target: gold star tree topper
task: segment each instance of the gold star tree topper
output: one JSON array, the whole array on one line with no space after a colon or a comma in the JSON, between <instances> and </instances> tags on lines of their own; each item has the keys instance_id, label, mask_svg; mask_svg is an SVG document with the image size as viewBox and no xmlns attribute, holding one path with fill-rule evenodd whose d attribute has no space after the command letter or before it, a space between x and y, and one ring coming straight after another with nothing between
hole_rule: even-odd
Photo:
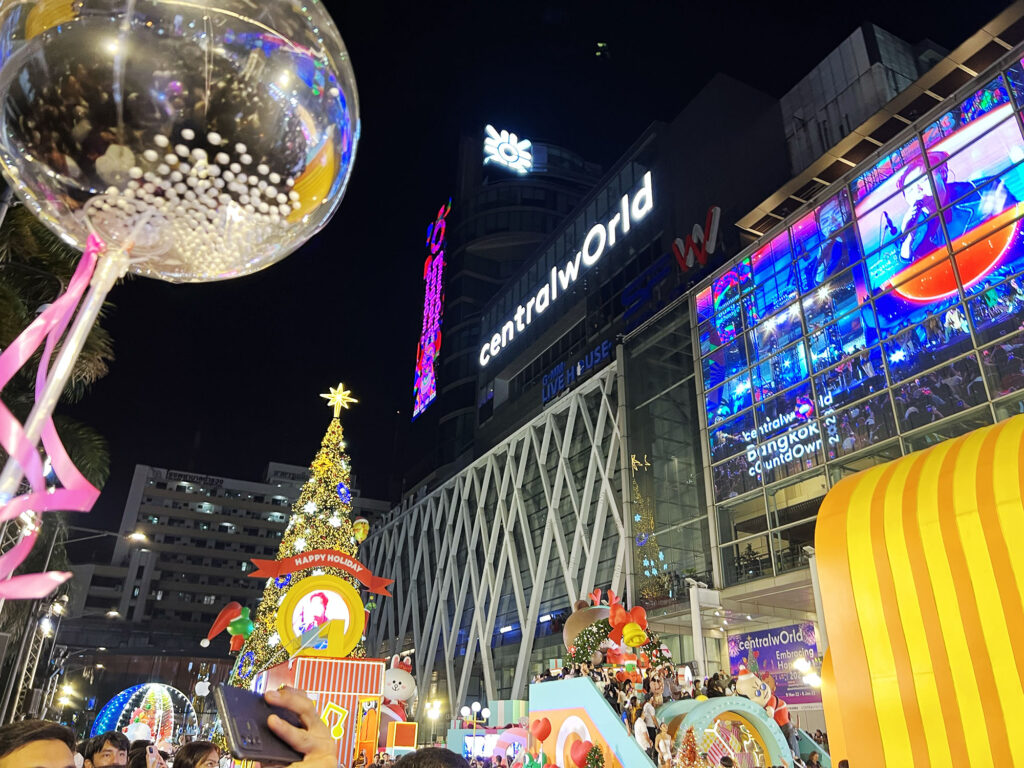
<instances>
[{"instance_id":1,"label":"gold star tree topper","mask_svg":"<svg viewBox=\"0 0 1024 768\"><path fill-rule=\"evenodd\" d=\"M341 408L348 409L350 404L355 403L359 401L351 396L351 390L345 390L343 383L339 383L338 387L333 387L329 388L329 393L319 395L328 401L328 406L334 408L334 417L339 418Z\"/></svg>"}]
</instances>

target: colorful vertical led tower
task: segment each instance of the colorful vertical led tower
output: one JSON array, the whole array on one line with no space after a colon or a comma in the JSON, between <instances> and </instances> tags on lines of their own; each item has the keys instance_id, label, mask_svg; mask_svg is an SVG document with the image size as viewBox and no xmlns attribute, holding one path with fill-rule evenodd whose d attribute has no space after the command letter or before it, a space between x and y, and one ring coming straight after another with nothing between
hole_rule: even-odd
<instances>
[{"instance_id":1,"label":"colorful vertical led tower","mask_svg":"<svg viewBox=\"0 0 1024 768\"><path fill-rule=\"evenodd\" d=\"M417 350L414 390L413 420L420 415L437 397L436 362L441 346L441 329L444 302L443 279L446 245L446 218L451 209L451 198L439 209L436 219L428 226L426 242L428 253L424 263L423 276L425 283L425 294L421 334Z\"/></svg>"}]
</instances>

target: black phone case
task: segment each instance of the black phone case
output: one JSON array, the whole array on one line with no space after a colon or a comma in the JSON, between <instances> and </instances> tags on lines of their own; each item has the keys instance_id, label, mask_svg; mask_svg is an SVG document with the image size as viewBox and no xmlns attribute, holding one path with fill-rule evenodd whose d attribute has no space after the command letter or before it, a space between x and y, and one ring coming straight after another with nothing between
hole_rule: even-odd
<instances>
[{"instance_id":1,"label":"black phone case","mask_svg":"<svg viewBox=\"0 0 1024 768\"><path fill-rule=\"evenodd\" d=\"M221 682L213 691L220 719L231 755L237 760L257 760L267 766L276 764L285 765L301 761L303 756L278 738L268 727L267 719L270 714L275 714L296 727L303 727L298 715L286 709L269 705L262 696Z\"/></svg>"}]
</instances>

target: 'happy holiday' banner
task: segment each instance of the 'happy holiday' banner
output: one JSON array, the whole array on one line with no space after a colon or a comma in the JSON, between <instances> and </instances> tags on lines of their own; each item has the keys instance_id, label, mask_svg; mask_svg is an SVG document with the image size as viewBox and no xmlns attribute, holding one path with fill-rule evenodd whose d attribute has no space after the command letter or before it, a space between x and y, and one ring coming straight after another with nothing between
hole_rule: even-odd
<instances>
[{"instance_id":1,"label":"'happy holiday' banner","mask_svg":"<svg viewBox=\"0 0 1024 768\"><path fill-rule=\"evenodd\" d=\"M358 560L340 551L328 549L307 552L278 560L252 559L251 562L256 566L256 570L249 574L249 578L274 578L304 569L328 567L340 569L354 577L368 588L370 592L387 596L392 596L387 588L393 583L392 579L375 576Z\"/></svg>"}]
</instances>

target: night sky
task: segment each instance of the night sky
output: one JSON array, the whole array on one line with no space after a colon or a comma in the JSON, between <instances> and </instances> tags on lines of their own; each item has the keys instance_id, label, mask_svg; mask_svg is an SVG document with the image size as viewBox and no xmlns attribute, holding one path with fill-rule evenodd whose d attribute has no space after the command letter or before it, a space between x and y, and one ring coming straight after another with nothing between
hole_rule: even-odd
<instances>
[{"instance_id":1,"label":"night sky","mask_svg":"<svg viewBox=\"0 0 1024 768\"><path fill-rule=\"evenodd\" d=\"M487 0L414 4L326 1L351 53L359 89L363 133L350 186L338 213L323 232L284 261L256 275L221 283L181 287L136 277L115 288L110 297L117 309L104 321L114 337L116 358L108 374L73 412L109 438L112 475L92 514L76 521L92 527L117 527L135 463L257 480L269 460L308 465L331 416L318 394L341 380L361 402L342 417L358 484L367 496L385 497L410 416L415 349L421 316L424 229L453 190L458 136L481 136L485 123L569 147L607 168L653 120L669 120L719 70L779 97L863 21L871 21L912 43L927 37L952 50L1006 6L1001 2L730 3L726 2L495 2ZM595 57L598 41L607 42L610 58Z\"/></svg>"}]
</instances>

